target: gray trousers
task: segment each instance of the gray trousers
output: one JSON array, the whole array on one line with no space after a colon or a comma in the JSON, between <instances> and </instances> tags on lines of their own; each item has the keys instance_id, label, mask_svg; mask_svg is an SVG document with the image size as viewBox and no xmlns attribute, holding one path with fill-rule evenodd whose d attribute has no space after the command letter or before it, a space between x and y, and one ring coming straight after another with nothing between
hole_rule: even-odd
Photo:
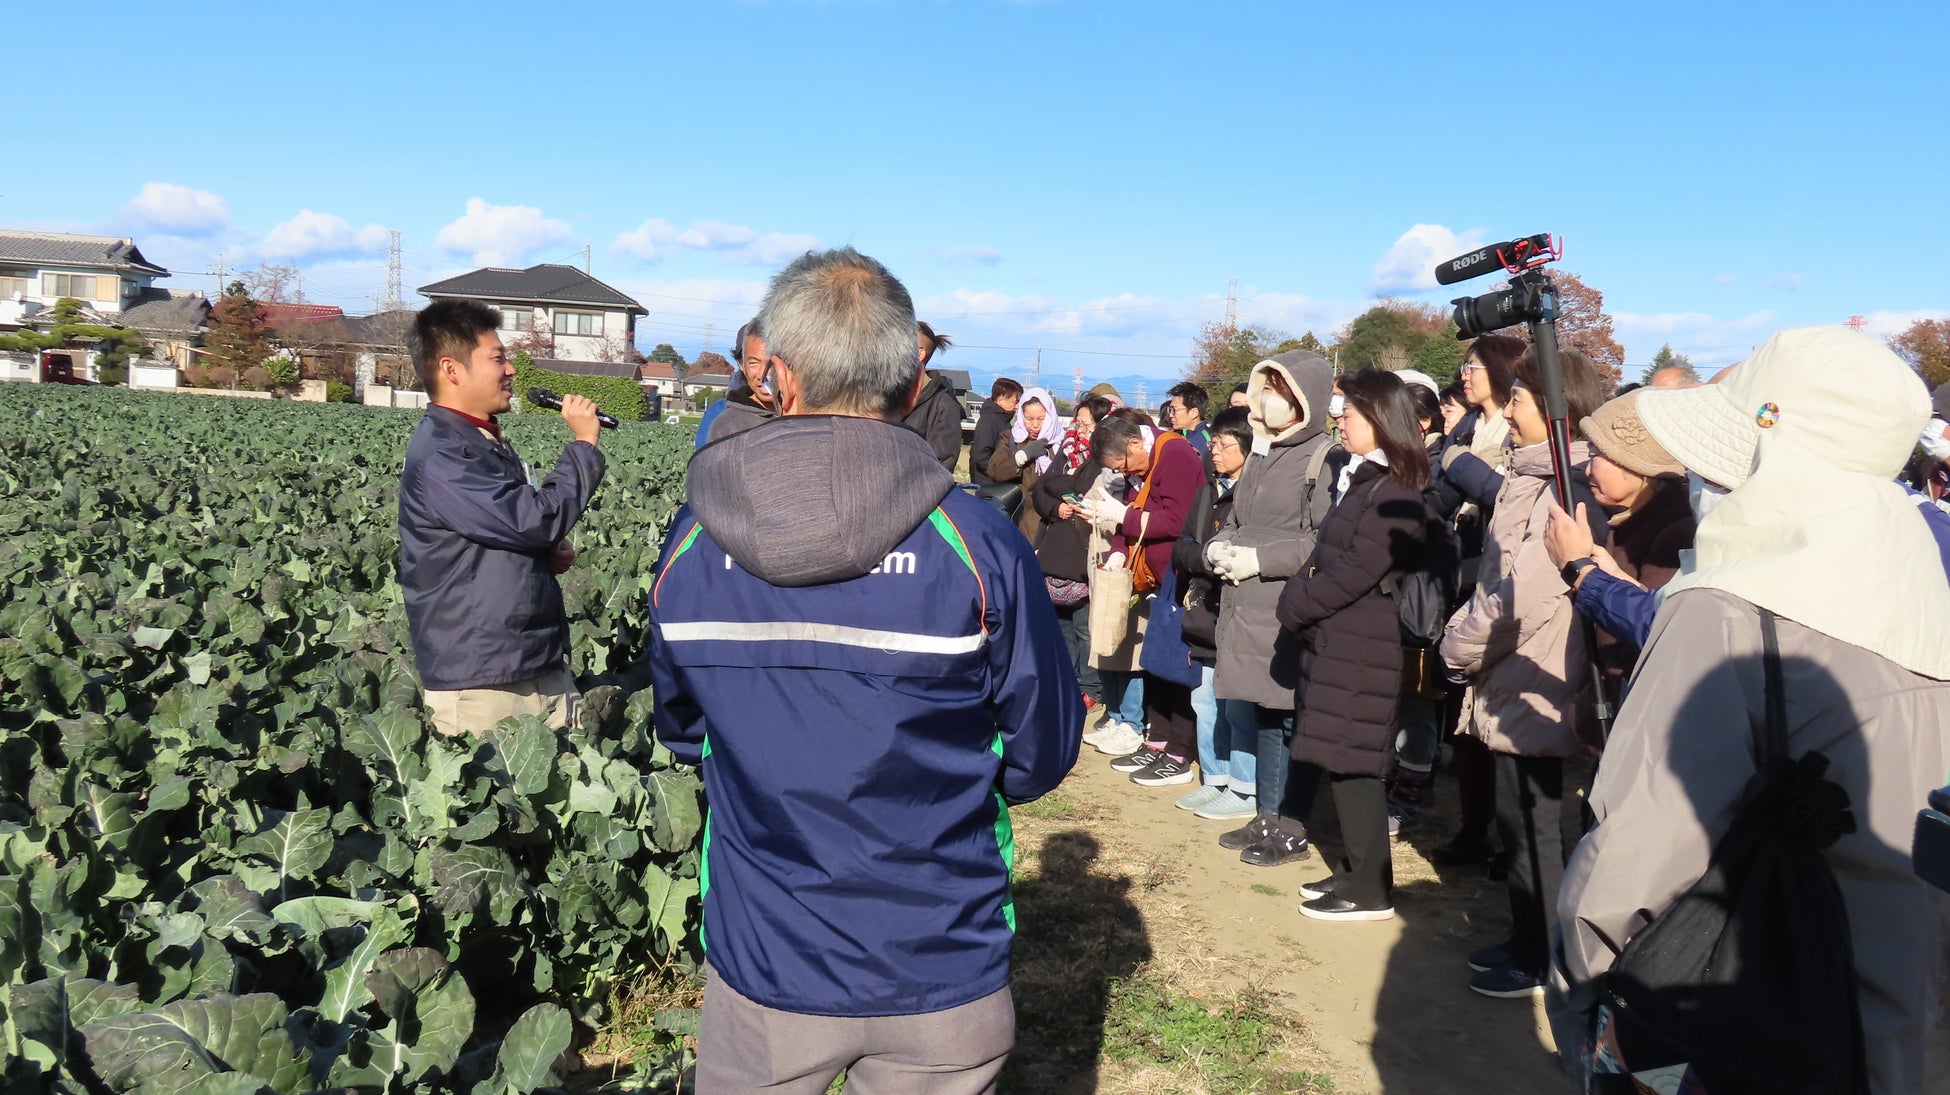
<instances>
[{"instance_id":1,"label":"gray trousers","mask_svg":"<svg viewBox=\"0 0 1950 1095\"><path fill-rule=\"evenodd\" d=\"M764 1007L733 990L708 964L700 1027L695 1095L823 1095L837 1075L846 1074L846 1095L991 1095L1016 1036L1013 1000L1007 987L975 1001L941 1011L916 1015L858 1018L805 1015Z\"/></svg>"}]
</instances>

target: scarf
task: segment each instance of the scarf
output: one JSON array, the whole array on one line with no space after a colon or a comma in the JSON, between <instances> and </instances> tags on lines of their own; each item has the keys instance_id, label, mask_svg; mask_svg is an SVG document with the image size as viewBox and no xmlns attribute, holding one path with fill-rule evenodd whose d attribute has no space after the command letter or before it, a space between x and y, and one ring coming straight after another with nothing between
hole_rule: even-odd
<instances>
[{"instance_id":1,"label":"scarf","mask_svg":"<svg viewBox=\"0 0 1950 1095\"><path fill-rule=\"evenodd\" d=\"M1012 445L1021 446L1032 438L1026 427L1023 411L1033 401L1038 402L1046 409L1042 426L1035 438L1046 443L1048 451L1034 462L1035 470L1039 475L1047 473L1062 438L1062 430L1054 399L1041 387L1027 388L1018 403L1011 427Z\"/></svg>"}]
</instances>

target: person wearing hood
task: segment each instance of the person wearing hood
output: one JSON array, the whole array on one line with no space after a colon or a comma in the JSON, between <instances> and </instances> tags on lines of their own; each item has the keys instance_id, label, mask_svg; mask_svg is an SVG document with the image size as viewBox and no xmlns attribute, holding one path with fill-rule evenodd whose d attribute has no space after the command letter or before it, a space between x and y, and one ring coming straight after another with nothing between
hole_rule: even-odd
<instances>
[{"instance_id":1,"label":"person wearing hood","mask_svg":"<svg viewBox=\"0 0 1950 1095\"><path fill-rule=\"evenodd\" d=\"M993 382L990 397L983 403L971 435L968 465L970 480L981 487L994 483L987 470L997 448L1008 434L1024 390L1023 385L1011 378L1002 377Z\"/></svg>"},{"instance_id":2,"label":"person wearing hood","mask_svg":"<svg viewBox=\"0 0 1950 1095\"><path fill-rule=\"evenodd\" d=\"M1247 394L1254 440L1227 521L1206 549L1209 566L1228 586L1220 600L1214 690L1233 725L1256 727L1257 815L1245 825L1221 836L1220 843L1250 864L1272 866L1308 855L1304 807L1287 806L1290 738L1299 676L1300 638L1281 628L1276 611L1281 591L1314 551L1317 531L1332 503L1332 486L1347 456L1326 433L1333 382L1332 365L1311 351L1290 351L1257 363L1249 377Z\"/></svg>"},{"instance_id":3,"label":"person wearing hood","mask_svg":"<svg viewBox=\"0 0 1950 1095\"><path fill-rule=\"evenodd\" d=\"M986 469L992 483L1020 483L1025 496L1029 497L1037 481L1049 472L1057 459L1056 448L1062 438L1062 426L1054 399L1043 387L1032 387L1025 390L1017 404L1006 443L998 443ZM1020 508L1017 524L1031 544L1038 543L1043 517L1032 503Z\"/></svg>"},{"instance_id":4,"label":"person wearing hood","mask_svg":"<svg viewBox=\"0 0 1950 1095\"><path fill-rule=\"evenodd\" d=\"M739 328L733 341L739 356L739 370L732 385L723 398L713 403L700 420L696 437L697 447L751 428L775 417L777 413L776 401L766 382L768 355L759 321L755 318Z\"/></svg>"},{"instance_id":5,"label":"person wearing hood","mask_svg":"<svg viewBox=\"0 0 1950 1095\"><path fill-rule=\"evenodd\" d=\"M1945 1026L1946 899L1916 878L1909 853L1917 812L1950 764L1950 589L1919 507L1892 481L1931 412L1928 396L1914 372L1877 339L1831 326L1781 331L1717 386L1639 392L1636 408L1652 437L1684 465L1730 490L1701 518L1690 565L1664 585L1664 601L1603 757L1589 804L1597 824L1576 849L1558 901L1562 937L1553 972L1552 1019L1558 1042L1574 1071L1586 1066L1602 979L1634 936L1701 878L1758 773L1754 734L1768 707L1767 628L1774 628L1789 757L1819 753L1829 761L1825 776L1844 790L1855 824L1824 850L1846 908L1870 1093L1896 1095L1940 1091L1950 1069Z\"/></svg>"},{"instance_id":6,"label":"person wearing hood","mask_svg":"<svg viewBox=\"0 0 1950 1095\"><path fill-rule=\"evenodd\" d=\"M1564 866L1562 827L1565 758L1591 755L1599 746L1589 656L1568 590L1544 545L1553 497L1553 463L1537 356L1528 350L1515 364L1516 383L1506 408L1513 448L1508 457L1509 473L1492 509L1477 586L1468 603L1453 616L1439 647L1444 661L1468 679L1461 730L1487 745L1495 760L1496 829L1509 858L1507 878L1512 920L1510 941L1471 954L1471 989L1483 995L1512 998L1541 995L1555 894ZM1574 349L1559 354L1570 421L1580 423L1603 403L1605 395L1596 366ZM1573 428L1574 491L1581 491L1590 447Z\"/></svg>"},{"instance_id":7,"label":"person wearing hood","mask_svg":"<svg viewBox=\"0 0 1950 1095\"><path fill-rule=\"evenodd\" d=\"M961 457L961 424L964 413L963 405L952 384L940 373L929 371L919 397L912 410L905 415L902 422L928 440L937 458L952 475ZM949 349L952 343L948 335L936 333L928 323L917 323L917 348L920 365L925 370L935 354Z\"/></svg>"},{"instance_id":8,"label":"person wearing hood","mask_svg":"<svg viewBox=\"0 0 1950 1095\"><path fill-rule=\"evenodd\" d=\"M781 418L698 451L689 468L687 504L674 517L652 583L649 652L656 736L681 764L701 766L708 802L702 900L708 954L697 1063L698 1091L822 1090L842 1072L864 1089L924 1092L991 1091L1015 1038L1008 982L1014 925L1009 808L1054 789L1075 763L1083 714L1077 683L1033 553L1016 528L989 504L959 490L921 437L898 423L925 383L915 363L913 310L907 290L881 264L848 248L803 255L774 278L761 311Z\"/></svg>"}]
</instances>

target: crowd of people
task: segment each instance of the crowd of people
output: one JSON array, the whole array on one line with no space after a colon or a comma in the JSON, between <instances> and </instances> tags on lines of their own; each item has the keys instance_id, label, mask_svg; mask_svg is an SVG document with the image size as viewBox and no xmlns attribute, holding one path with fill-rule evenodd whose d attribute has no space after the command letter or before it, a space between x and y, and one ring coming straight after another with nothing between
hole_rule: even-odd
<instances>
[{"instance_id":1,"label":"crowd of people","mask_svg":"<svg viewBox=\"0 0 1950 1095\"><path fill-rule=\"evenodd\" d=\"M759 316L738 332L740 377L699 428L687 503L670 530L652 591L656 734L681 761L702 766L711 807L704 896L709 966L698 1090L819 1092L839 1072L891 1090L990 1091L1014 1035L1006 982L1013 917L1007 807L1047 793L1090 747L1137 788L1172 788L1176 807L1226 825L1217 845L1258 868L1321 855L1333 874L1299 888L1298 915L1334 923L1394 917L1391 838L1426 826L1432 795L1455 795L1457 825L1429 853L1438 866L1488 869L1508 888L1508 936L1483 939L1453 973L1488 998L1543 998L1577 1090L1778 1090L1727 1083L1729 1063L1639 1035L1621 1000L1644 981L1643 939L1722 877L1756 810L1791 801L1773 824L1819 852L1847 918L1826 940L1852 975L1853 1066L1870 1092L1924 1092L1943 1071L1944 905L1908 861L1914 814L1950 768L1950 644L1933 625L1950 617L1949 398L1934 406L1917 374L1878 341L1837 327L1783 331L1708 383L1683 372L1609 392L1598 366L1571 348L1546 361L1526 339L1490 333L1471 341L1454 385L1411 371L1342 372L1306 350L1273 355L1223 391L1183 382L1156 416L1101 385L1069 407L1043 389L1000 378L977 418L961 485L960 410L929 361L952 342L915 318L904 287L875 261L846 249L807 255L778 276ZM422 322L441 398L480 397L442 428L489 437L501 398L467 373L466 352L495 328L479 316L450 331ZM546 566L601 471L593 451L559 466L527 549ZM1775 1007L1791 1006L1795 963L1743 951L1746 994L1688 999L1695 1030L1728 1010L1766 1026L1752 965L1773 962ZM1737 1052L1808 1072L1812 1042L1794 1031ZM1569 415L1553 424L1543 392L1555 380ZM554 646L521 672L554 672Z\"/></svg>"}]
</instances>

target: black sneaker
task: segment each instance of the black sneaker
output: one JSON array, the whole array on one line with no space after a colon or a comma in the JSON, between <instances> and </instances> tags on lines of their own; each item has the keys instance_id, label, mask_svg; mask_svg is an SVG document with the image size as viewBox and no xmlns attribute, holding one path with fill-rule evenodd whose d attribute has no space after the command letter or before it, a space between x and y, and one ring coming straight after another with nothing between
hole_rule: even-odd
<instances>
[{"instance_id":1,"label":"black sneaker","mask_svg":"<svg viewBox=\"0 0 1950 1095\"><path fill-rule=\"evenodd\" d=\"M1309 899L1316 899L1328 896L1334 893L1336 878L1331 876L1317 881L1302 884L1298 891L1300 895Z\"/></svg>"},{"instance_id":2,"label":"black sneaker","mask_svg":"<svg viewBox=\"0 0 1950 1095\"><path fill-rule=\"evenodd\" d=\"M1219 846L1228 850L1238 851L1256 843L1271 831L1271 824L1266 814L1259 814L1244 826L1224 833L1218 839Z\"/></svg>"},{"instance_id":3,"label":"black sneaker","mask_svg":"<svg viewBox=\"0 0 1950 1095\"><path fill-rule=\"evenodd\" d=\"M1497 855L1495 845L1485 833L1460 833L1455 838L1430 851L1428 859L1436 866L1463 866L1488 863Z\"/></svg>"},{"instance_id":4,"label":"black sneaker","mask_svg":"<svg viewBox=\"0 0 1950 1095\"><path fill-rule=\"evenodd\" d=\"M1313 919L1329 921L1384 921L1393 919L1395 915L1391 905L1365 906L1330 894L1302 903L1299 910L1303 915Z\"/></svg>"},{"instance_id":5,"label":"black sneaker","mask_svg":"<svg viewBox=\"0 0 1950 1095\"><path fill-rule=\"evenodd\" d=\"M1143 786L1169 786L1192 782L1197 776L1190 764L1173 759L1167 755L1160 753L1155 760L1144 768L1133 772L1130 778L1133 783Z\"/></svg>"},{"instance_id":6,"label":"black sneaker","mask_svg":"<svg viewBox=\"0 0 1950 1095\"><path fill-rule=\"evenodd\" d=\"M1481 948L1471 953L1467 959L1467 964L1472 971L1480 973L1515 965L1515 961L1507 943Z\"/></svg>"},{"instance_id":7,"label":"black sneaker","mask_svg":"<svg viewBox=\"0 0 1950 1095\"><path fill-rule=\"evenodd\" d=\"M1542 996L1544 992L1543 981L1511 965L1475 973L1470 982L1471 990L1485 996L1506 999L1524 999Z\"/></svg>"},{"instance_id":8,"label":"black sneaker","mask_svg":"<svg viewBox=\"0 0 1950 1095\"><path fill-rule=\"evenodd\" d=\"M1147 767L1166 756L1163 751L1146 747L1142 747L1132 753L1112 760L1110 766L1112 770L1124 773L1132 773Z\"/></svg>"},{"instance_id":9,"label":"black sneaker","mask_svg":"<svg viewBox=\"0 0 1950 1095\"><path fill-rule=\"evenodd\" d=\"M1294 836L1274 828L1258 841L1242 850L1240 859L1249 865L1270 867L1308 858L1311 854L1308 842L1305 836Z\"/></svg>"}]
</instances>

